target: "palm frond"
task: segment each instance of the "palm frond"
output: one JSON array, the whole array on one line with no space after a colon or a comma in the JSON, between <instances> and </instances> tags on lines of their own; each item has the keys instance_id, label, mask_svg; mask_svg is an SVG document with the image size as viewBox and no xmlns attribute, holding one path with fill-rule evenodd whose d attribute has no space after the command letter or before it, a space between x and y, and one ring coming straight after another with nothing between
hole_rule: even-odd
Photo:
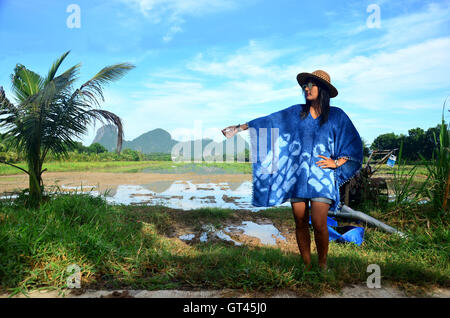
<instances>
[{"instance_id":1,"label":"palm frond","mask_svg":"<svg viewBox=\"0 0 450 318\"><path fill-rule=\"evenodd\" d=\"M40 106L40 117L43 118L47 117L47 113L50 112L51 105L61 100L68 98L71 94L72 86L77 77L76 77L80 64L78 64L70 68L60 75L54 78L46 84L44 88L40 91L36 97L38 100L37 102Z\"/></svg>"},{"instance_id":2,"label":"palm frond","mask_svg":"<svg viewBox=\"0 0 450 318\"><path fill-rule=\"evenodd\" d=\"M55 76L58 69L64 60L70 52L70 50L66 52L63 55L55 61L49 71L47 77L46 77L44 82L44 86L48 84L51 80L53 80Z\"/></svg>"},{"instance_id":3,"label":"palm frond","mask_svg":"<svg viewBox=\"0 0 450 318\"><path fill-rule=\"evenodd\" d=\"M65 153L65 145L69 145L73 142L71 138L73 136L81 137L86 133L89 122L89 118L81 116L85 110L86 105L76 100L66 96L67 97L62 97L50 105L43 123L42 140L42 145L43 149L42 154L42 160L44 159L48 151L51 150L56 155L60 152Z\"/></svg>"},{"instance_id":4,"label":"palm frond","mask_svg":"<svg viewBox=\"0 0 450 318\"><path fill-rule=\"evenodd\" d=\"M43 87L43 83L44 81L40 75L28 69L24 66L20 64L17 64L11 77L12 83L12 89L17 99L21 102L25 102L29 98L40 91Z\"/></svg>"},{"instance_id":5,"label":"palm frond","mask_svg":"<svg viewBox=\"0 0 450 318\"><path fill-rule=\"evenodd\" d=\"M3 86L0 86L0 115L12 114L17 115L18 110L17 109L14 104L12 104L6 96Z\"/></svg>"},{"instance_id":6,"label":"palm frond","mask_svg":"<svg viewBox=\"0 0 450 318\"><path fill-rule=\"evenodd\" d=\"M0 128L4 128L3 141L8 148L15 149L15 145L17 140L15 135L20 135L21 125L21 118L20 113L18 108L8 100L4 91L3 87L0 86Z\"/></svg>"},{"instance_id":7,"label":"palm frond","mask_svg":"<svg viewBox=\"0 0 450 318\"><path fill-rule=\"evenodd\" d=\"M105 110L99 109L92 109L88 111L88 115L89 114L93 116L93 118L98 119L104 124L104 123L103 119L107 120L105 121L111 123L117 127L118 131L117 144L116 149L117 153L120 153L122 146L124 133L123 130L123 125L121 120L120 117L111 112Z\"/></svg>"},{"instance_id":8,"label":"palm frond","mask_svg":"<svg viewBox=\"0 0 450 318\"><path fill-rule=\"evenodd\" d=\"M70 68L64 72L60 75L56 77L52 80L55 84L56 87L58 91L63 91L68 89L70 90L73 84L77 79L78 72L81 65L81 63L78 64Z\"/></svg>"},{"instance_id":9,"label":"palm frond","mask_svg":"<svg viewBox=\"0 0 450 318\"><path fill-rule=\"evenodd\" d=\"M82 85L79 89L74 92L74 95L78 95L85 99L91 104L100 106L99 99L104 102L104 98L102 90L103 86L108 83L119 79L127 73L130 70L134 68L135 66L129 63L122 63L113 65L104 68L88 81Z\"/></svg>"}]
</instances>

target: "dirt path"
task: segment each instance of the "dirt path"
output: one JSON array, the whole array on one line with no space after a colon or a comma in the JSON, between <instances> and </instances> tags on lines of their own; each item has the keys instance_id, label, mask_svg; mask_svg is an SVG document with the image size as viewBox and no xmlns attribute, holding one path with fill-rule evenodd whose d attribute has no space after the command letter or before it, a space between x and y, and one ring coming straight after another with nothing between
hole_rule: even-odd
<instances>
[{"instance_id":1,"label":"dirt path","mask_svg":"<svg viewBox=\"0 0 450 318\"><path fill-rule=\"evenodd\" d=\"M203 175L195 173L172 174L148 173L128 173L106 172L44 172L43 177L44 185L49 188L56 186L56 185L77 186L83 185L83 189L86 185L86 190L90 190L89 186L97 186L96 190L102 193L109 188L115 188L119 185L123 184L136 185L144 184L163 180L168 181L189 180L194 183L201 183L238 182L251 181L252 176L248 174L207 174ZM0 193L12 191L27 188L29 180L27 175L24 174L20 175L8 175L0 176Z\"/></svg>"},{"instance_id":2,"label":"dirt path","mask_svg":"<svg viewBox=\"0 0 450 318\"><path fill-rule=\"evenodd\" d=\"M28 297L33 298L59 298L63 297L70 298L301 298L293 292L280 290L269 294L244 292L240 290L233 290L229 289L223 290L198 290L194 291L180 290L159 290L155 291L139 290L72 290L68 289L62 294L55 291L34 291L29 293ZM318 298L414 298L414 297L395 287L389 285L378 288L371 289L364 285L351 285L343 288L340 293L327 293ZM446 298L450 298L450 290L437 288L424 294L420 297ZM27 296L20 294L12 298L26 298ZM0 294L0 298L7 298L9 294Z\"/></svg>"}]
</instances>

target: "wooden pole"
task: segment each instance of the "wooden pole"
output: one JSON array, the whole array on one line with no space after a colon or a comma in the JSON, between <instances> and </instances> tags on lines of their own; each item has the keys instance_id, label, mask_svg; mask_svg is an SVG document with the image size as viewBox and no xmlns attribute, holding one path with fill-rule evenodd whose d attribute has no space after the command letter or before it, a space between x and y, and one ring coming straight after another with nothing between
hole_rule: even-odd
<instances>
[{"instance_id":1,"label":"wooden pole","mask_svg":"<svg viewBox=\"0 0 450 318\"><path fill-rule=\"evenodd\" d=\"M349 206L349 194L350 186L348 182L345 186L345 201L344 199L345 205Z\"/></svg>"}]
</instances>

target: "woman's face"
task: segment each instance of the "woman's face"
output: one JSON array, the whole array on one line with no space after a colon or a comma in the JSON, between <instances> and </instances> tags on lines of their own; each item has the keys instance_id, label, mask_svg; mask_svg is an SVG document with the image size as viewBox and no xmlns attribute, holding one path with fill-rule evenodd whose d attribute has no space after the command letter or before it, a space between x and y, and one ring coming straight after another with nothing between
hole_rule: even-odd
<instances>
[{"instance_id":1,"label":"woman's face","mask_svg":"<svg viewBox=\"0 0 450 318\"><path fill-rule=\"evenodd\" d=\"M310 101L316 100L318 97L319 93L319 89L315 82L311 80L308 80L306 83L304 90L305 96L306 99ZM308 85L309 81L310 82L313 84L311 88Z\"/></svg>"}]
</instances>

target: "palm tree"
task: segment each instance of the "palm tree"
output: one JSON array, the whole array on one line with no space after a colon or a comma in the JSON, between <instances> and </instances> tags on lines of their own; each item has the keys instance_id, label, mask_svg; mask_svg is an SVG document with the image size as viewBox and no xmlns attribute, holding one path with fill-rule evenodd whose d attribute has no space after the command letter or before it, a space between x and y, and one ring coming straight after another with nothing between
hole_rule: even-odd
<instances>
[{"instance_id":1,"label":"palm tree","mask_svg":"<svg viewBox=\"0 0 450 318\"><path fill-rule=\"evenodd\" d=\"M0 162L16 167L29 175L29 199L26 206L38 208L42 199L43 187L42 174L46 169L42 170L42 165L49 150L57 157L68 155L67 149L76 146L73 137L80 137L86 133L91 121L98 119L103 122L103 119L115 125L118 129L118 135L116 152L120 153L122 145L123 133L122 121L118 116L108 111L100 109L100 101L105 101L102 91L103 85L120 78L135 66L128 63L121 63L105 67L93 77L78 88L73 91L73 85L77 78L77 74L81 64L75 65L58 76L56 74L61 64L70 52L68 51L55 61L45 78L21 65L17 64L11 77L13 93L17 102L16 106L8 100L2 87L0 87L0 128L6 128L4 142L11 148L22 154L27 162L28 170L23 169L0 158Z\"/></svg>"}]
</instances>

